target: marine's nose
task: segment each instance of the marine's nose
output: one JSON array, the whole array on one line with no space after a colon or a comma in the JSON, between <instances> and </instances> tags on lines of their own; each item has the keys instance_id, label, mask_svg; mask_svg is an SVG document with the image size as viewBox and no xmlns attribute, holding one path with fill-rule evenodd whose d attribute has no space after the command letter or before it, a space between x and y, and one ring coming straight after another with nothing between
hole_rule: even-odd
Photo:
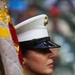
<instances>
[{"instance_id":1,"label":"marine's nose","mask_svg":"<svg viewBox=\"0 0 75 75\"><path fill-rule=\"evenodd\" d=\"M52 52L48 54L50 55L47 57L52 58L54 58L58 56L58 49L56 48L52 48L54 49L48 49Z\"/></svg>"}]
</instances>

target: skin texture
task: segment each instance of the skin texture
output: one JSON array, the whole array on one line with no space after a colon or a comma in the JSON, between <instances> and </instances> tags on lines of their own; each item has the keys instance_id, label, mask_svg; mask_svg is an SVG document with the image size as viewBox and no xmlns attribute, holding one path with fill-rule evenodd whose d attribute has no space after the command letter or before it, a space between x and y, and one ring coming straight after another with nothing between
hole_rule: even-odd
<instances>
[{"instance_id":1,"label":"skin texture","mask_svg":"<svg viewBox=\"0 0 75 75\"><path fill-rule=\"evenodd\" d=\"M24 67L25 75L51 75L53 72L53 60L55 56L55 52L57 52L53 50L52 52L52 49L50 50L46 53L40 52L29 50L27 56L23 58L23 63Z\"/></svg>"}]
</instances>

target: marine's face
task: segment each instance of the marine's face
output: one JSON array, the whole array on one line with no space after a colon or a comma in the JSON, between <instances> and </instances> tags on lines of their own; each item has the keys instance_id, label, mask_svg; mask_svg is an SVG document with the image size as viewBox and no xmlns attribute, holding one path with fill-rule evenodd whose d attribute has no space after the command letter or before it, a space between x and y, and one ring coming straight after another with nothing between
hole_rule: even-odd
<instances>
[{"instance_id":1,"label":"marine's face","mask_svg":"<svg viewBox=\"0 0 75 75\"><path fill-rule=\"evenodd\" d=\"M27 57L25 59L25 68L33 72L39 74L37 75L42 74L44 74L49 75L53 73L53 63L54 53L51 51L53 50L51 50L47 52L44 52L40 51L42 52L38 51L34 51L30 50L28 53Z\"/></svg>"}]
</instances>

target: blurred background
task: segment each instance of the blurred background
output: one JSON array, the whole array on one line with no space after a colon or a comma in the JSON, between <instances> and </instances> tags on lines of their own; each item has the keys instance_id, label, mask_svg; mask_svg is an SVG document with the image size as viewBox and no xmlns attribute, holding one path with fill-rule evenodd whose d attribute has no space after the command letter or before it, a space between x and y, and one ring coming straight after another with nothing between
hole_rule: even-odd
<instances>
[{"instance_id":1,"label":"blurred background","mask_svg":"<svg viewBox=\"0 0 75 75\"><path fill-rule=\"evenodd\" d=\"M13 24L16 25L21 22L31 17L41 14L47 14L49 18L48 27L49 34L51 38L51 40L52 40L62 46L61 47L59 50L59 53L56 60L55 59L55 64L54 71L53 75L75 75L75 0L6 0L9 11Z\"/></svg>"}]
</instances>

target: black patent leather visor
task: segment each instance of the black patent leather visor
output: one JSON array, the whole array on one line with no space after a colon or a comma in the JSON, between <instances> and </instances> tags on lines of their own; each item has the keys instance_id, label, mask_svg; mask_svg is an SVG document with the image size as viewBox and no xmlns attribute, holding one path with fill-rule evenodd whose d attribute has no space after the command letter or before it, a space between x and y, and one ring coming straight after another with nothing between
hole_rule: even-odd
<instances>
[{"instance_id":1,"label":"black patent leather visor","mask_svg":"<svg viewBox=\"0 0 75 75\"><path fill-rule=\"evenodd\" d=\"M31 48L42 49L47 49L51 48L49 49L53 48L57 48L61 47L61 46L51 41L49 37L44 37L46 38L36 39L35 39L27 41L19 42L20 46L20 47L28 49L27 48L29 49Z\"/></svg>"}]
</instances>

